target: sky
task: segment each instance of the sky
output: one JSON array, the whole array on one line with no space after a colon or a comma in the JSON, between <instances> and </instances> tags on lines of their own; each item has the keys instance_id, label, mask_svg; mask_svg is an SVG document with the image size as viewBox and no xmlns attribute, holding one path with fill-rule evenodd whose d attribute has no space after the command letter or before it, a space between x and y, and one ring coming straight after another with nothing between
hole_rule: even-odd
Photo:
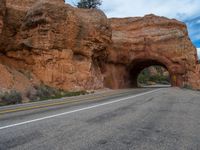
<instances>
[{"instance_id":1,"label":"sky","mask_svg":"<svg viewBox=\"0 0 200 150\"><path fill-rule=\"evenodd\" d=\"M197 48L198 49L199 59L200 57L200 0L103 0L102 6L100 7L105 13L109 18L112 17L130 17L143 16L147 14L154 14L160 16L164 16L170 18L174 18L181 21L185 22L187 24L190 37L192 41ZM66 0L66 3L75 4L79 0Z\"/></svg>"},{"instance_id":2,"label":"sky","mask_svg":"<svg viewBox=\"0 0 200 150\"><path fill-rule=\"evenodd\" d=\"M199 60L200 58L200 48L197 48L198 56Z\"/></svg>"}]
</instances>

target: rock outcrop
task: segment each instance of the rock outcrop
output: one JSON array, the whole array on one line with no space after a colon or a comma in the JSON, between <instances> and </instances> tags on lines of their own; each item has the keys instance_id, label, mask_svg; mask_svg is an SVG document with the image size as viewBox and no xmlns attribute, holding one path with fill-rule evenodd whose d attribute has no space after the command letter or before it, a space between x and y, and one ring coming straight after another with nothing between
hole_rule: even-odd
<instances>
[{"instance_id":1,"label":"rock outcrop","mask_svg":"<svg viewBox=\"0 0 200 150\"><path fill-rule=\"evenodd\" d=\"M64 3L64 0L0 0L0 91L5 91L14 89L21 92L25 95L37 85L42 84L65 90L78 90L97 89L106 87L115 88L125 88L137 85L137 77L140 71L146 67L153 65L160 65L168 69L171 77L172 85L177 86L182 86L187 85L196 88L200 88L199 73L200 68L196 63L196 50L189 39L186 26L182 23L178 21L152 15L142 17L118 19L108 19L102 11L94 9L78 9Z\"/></svg>"},{"instance_id":2,"label":"rock outcrop","mask_svg":"<svg viewBox=\"0 0 200 150\"><path fill-rule=\"evenodd\" d=\"M199 87L200 79L197 62L197 54L196 49L191 42L189 38L186 25L174 19L168 19L164 17L160 17L153 15L148 15L144 17L127 18L119 19L116 18L110 19L112 30L112 40L113 42L112 47L109 48L109 58L107 66L107 70L105 81L105 85L112 88L121 88L128 87L137 86L137 78L139 73L146 67L153 65L160 65L164 67L169 71L171 78L171 82L173 86L184 86Z\"/></svg>"},{"instance_id":3,"label":"rock outcrop","mask_svg":"<svg viewBox=\"0 0 200 150\"><path fill-rule=\"evenodd\" d=\"M103 82L103 75L101 70L105 64L107 57L107 48L111 40L111 30L107 18L102 11L93 9L95 10L78 9L64 3L64 0L48 0L28 1L31 3L25 3L29 0L20 1L18 6L14 5L11 0L7 0L7 13L4 15L6 19L5 27L0 38L0 53L1 51L0 61L2 69L0 73L1 77L7 75L9 83L5 83L0 85L0 89L10 89L14 88L19 91L23 92L24 88L23 89L14 82L30 80L26 85L32 85L34 88L34 84L43 84L57 88L71 91L76 90L98 89L104 87ZM13 77L13 70L23 76L25 78L14 78L15 81L12 81ZM2 82L3 83L4 78L1 78Z\"/></svg>"}]
</instances>

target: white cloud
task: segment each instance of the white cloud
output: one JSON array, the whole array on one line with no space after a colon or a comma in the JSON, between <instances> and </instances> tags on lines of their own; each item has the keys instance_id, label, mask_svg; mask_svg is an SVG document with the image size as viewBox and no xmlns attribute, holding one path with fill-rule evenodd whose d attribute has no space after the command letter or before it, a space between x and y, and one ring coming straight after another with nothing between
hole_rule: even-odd
<instances>
[{"instance_id":1,"label":"white cloud","mask_svg":"<svg viewBox=\"0 0 200 150\"><path fill-rule=\"evenodd\" d=\"M200 48L197 48L198 59L199 58L200 60Z\"/></svg>"},{"instance_id":2,"label":"white cloud","mask_svg":"<svg viewBox=\"0 0 200 150\"><path fill-rule=\"evenodd\" d=\"M199 15L200 9L200 0L166 0L168 1L160 0L125 0L127 1L121 0L104 0L103 2L102 9L104 9L109 17L118 17L137 16L143 16L147 14L153 13L157 15L169 17L170 18L185 19L192 16Z\"/></svg>"},{"instance_id":3,"label":"white cloud","mask_svg":"<svg viewBox=\"0 0 200 150\"><path fill-rule=\"evenodd\" d=\"M183 20L191 17L192 16L198 16L200 13L200 0L103 0L103 4L101 7L102 10L104 10L108 17L121 17L140 16L144 16L144 15L152 13L161 16L165 16L171 18L175 18ZM79 0L66 0L67 2L72 4L77 2Z\"/></svg>"},{"instance_id":4,"label":"white cloud","mask_svg":"<svg viewBox=\"0 0 200 150\"><path fill-rule=\"evenodd\" d=\"M188 26L190 36L192 40L196 45L200 38L200 29L198 26L200 22L199 15L200 17L200 0L102 0L103 2L101 8L107 15L109 17L128 17L143 16L147 14L152 14L152 13L159 16L164 16L170 18L175 18L182 21L186 22ZM72 4L76 4L79 0L66 0L66 2ZM194 18L198 18L198 19L193 21ZM199 53L199 59L200 57L200 51Z\"/></svg>"}]
</instances>

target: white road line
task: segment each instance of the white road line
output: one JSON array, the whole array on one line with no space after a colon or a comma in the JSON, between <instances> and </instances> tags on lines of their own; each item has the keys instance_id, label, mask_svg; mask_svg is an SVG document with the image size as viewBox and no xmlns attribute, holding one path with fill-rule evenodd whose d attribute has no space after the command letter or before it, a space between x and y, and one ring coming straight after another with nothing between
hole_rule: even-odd
<instances>
[{"instance_id":1,"label":"white road line","mask_svg":"<svg viewBox=\"0 0 200 150\"><path fill-rule=\"evenodd\" d=\"M99 104L83 108L70 111L54 115L44 117L32 120L30 120L23 122L18 123L5 126L0 127L0 131L1 130L14 127L17 126L18 126L31 123L40 121L53 118L61 116L66 115L73 113L82 111L91 109L107 105L115 103L122 101L125 101L131 98L134 98L148 94L156 92L162 90L160 89L155 89L157 90L153 90L148 92L141 93L133 96L131 96L124 98L112 101Z\"/></svg>"}]
</instances>

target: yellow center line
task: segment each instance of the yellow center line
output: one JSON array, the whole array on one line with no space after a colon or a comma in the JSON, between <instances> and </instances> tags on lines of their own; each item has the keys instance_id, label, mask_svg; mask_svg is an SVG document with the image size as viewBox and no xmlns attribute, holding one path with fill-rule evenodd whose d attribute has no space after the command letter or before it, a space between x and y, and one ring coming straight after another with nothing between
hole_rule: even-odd
<instances>
[{"instance_id":1,"label":"yellow center line","mask_svg":"<svg viewBox=\"0 0 200 150\"><path fill-rule=\"evenodd\" d=\"M0 115L8 113L10 113L22 111L37 109L49 107L53 106L57 106L65 104L75 103L84 102L95 101L100 100L104 97L111 96L115 95L115 92L110 92L112 93L104 94L106 95L95 96L87 98L75 100L64 101L60 102L56 102L48 104L46 104L35 106L25 107L21 108L11 109L0 111ZM122 92L118 93L119 95L124 93Z\"/></svg>"}]
</instances>

